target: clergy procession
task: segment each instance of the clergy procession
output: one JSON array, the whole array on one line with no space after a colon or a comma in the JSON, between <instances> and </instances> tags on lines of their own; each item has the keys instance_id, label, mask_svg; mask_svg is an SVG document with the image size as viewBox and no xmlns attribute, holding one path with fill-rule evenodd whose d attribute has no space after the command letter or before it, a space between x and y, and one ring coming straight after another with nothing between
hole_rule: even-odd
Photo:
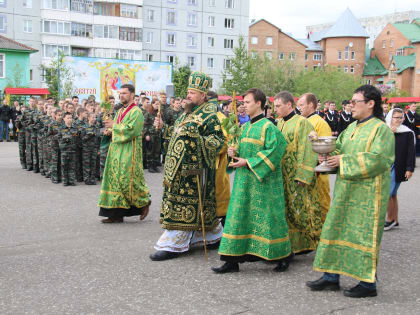
<instances>
[{"instance_id":1,"label":"clergy procession","mask_svg":"<svg viewBox=\"0 0 420 315\"><path fill-rule=\"evenodd\" d=\"M218 250L222 264L213 263L212 271L217 274L239 272L241 263L263 261L272 264L274 272L286 272L297 256L316 252L312 268L322 273L319 279L307 279L306 285L311 291L340 290L340 276L350 277L358 281L356 285L343 291L344 296L356 298L377 296L377 268L383 231L398 224L396 192L400 183L409 179L414 169L414 133L402 123L403 113L394 109L387 114L385 123L380 90L371 85L364 85L355 90L351 99L343 103L343 111L337 115L334 102L321 116L317 97L310 93L302 94L295 105L295 97L289 91L281 91L274 96L272 116L266 117L268 101L263 91L257 88L250 89L243 94L244 115L250 118L240 126L236 107L231 114L235 116L234 128L226 129L228 119L218 105L217 94L210 90L212 79L204 73L194 71L189 78L188 94L181 113L175 120L161 114L161 108L154 117L152 129L167 139L164 155L163 193L160 211L161 236L156 241L150 259L155 262L177 258L182 263L183 256L194 247L202 248L206 258L210 249ZM103 223L124 223L124 217L137 216L143 221L149 213L151 195L144 177L144 150L150 150L144 140L145 119L149 113L135 104L134 86L127 84L120 88L121 107L112 119L105 120L104 124L111 136L103 176L98 204ZM408 161L397 162L396 145L404 140ZM329 173L337 173L331 199ZM398 134L407 134L408 139L396 141ZM395 175L401 168L406 169L403 175ZM147 106L148 99L141 102Z\"/></svg>"}]
</instances>

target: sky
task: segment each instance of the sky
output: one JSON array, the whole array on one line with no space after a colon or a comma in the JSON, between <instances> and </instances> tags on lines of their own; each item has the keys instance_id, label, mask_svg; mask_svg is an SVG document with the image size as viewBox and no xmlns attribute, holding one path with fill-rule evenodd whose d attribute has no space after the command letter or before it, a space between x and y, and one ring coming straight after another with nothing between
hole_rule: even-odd
<instances>
[{"instance_id":1,"label":"sky","mask_svg":"<svg viewBox=\"0 0 420 315\"><path fill-rule=\"evenodd\" d=\"M337 0L319 0L315 1L303 0L250 0L250 19L259 19L263 18L277 26L285 33L290 33L296 38L306 38L306 26L326 23L331 22L335 22L348 6L357 18L376 16L412 10L420 11L420 0L353 0L349 1Z\"/></svg>"}]
</instances>

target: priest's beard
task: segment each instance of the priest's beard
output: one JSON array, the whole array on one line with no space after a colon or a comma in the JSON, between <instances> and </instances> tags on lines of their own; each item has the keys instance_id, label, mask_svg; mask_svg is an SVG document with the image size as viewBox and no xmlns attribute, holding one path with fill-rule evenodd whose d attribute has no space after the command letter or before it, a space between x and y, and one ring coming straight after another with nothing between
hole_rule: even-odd
<instances>
[{"instance_id":1,"label":"priest's beard","mask_svg":"<svg viewBox=\"0 0 420 315\"><path fill-rule=\"evenodd\" d=\"M184 111L186 114L191 113L193 107L194 107L198 104L196 104L191 101L190 102L185 104Z\"/></svg>"}]
</instances>

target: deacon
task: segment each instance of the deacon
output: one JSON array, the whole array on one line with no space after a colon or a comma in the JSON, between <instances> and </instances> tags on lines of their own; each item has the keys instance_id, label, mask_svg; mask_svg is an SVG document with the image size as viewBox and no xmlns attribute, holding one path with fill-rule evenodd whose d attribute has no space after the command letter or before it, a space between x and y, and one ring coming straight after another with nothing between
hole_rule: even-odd
<instances>
[{"instance_id":1,"label":"deacon","mask_svg":"<svg viewBox=\"0 0 420 315\"><path fill-rule=\"evenodd\" d=\"M313 130L313 125L300 115L295 114L293 109L294 97L290 92L284 91L277 94L274 99L275 110L278 117L280 117L277 127L283 134L287 142L286 152L282 160L282 169L286 209L286 217L289 228L289 234L293 254L303 253L307 253L316 249L321 231L322 225L322 217L318 199L318 193L316 190L316 178L314 168L317 163L317 155L313 152L311 144L308 138L309 133Z\"/></svg>"},{"instance_id":2,"label":"deacon","mask_svg":"<svg viewBox=\"0 0 420 315\"><path fill-rule=\"evenodd\" d=\"M305 93L298 101L299 107L301 111L302 116L306 118L312 125L314 129L319 137L328 137L332 136L332 132L327 122L321 117L317 113L316 108L317 100L315 95L310 93ZM319 202L321 209L322 216L321 221L324 222L330 205L330 187L328 174L317 174L316 185L315 189L318 193L319 197Z\"/></svg>"},{"instance_id":3,"label":"deacon","mask_svg":"<svg viewBox=\"0 0 420 315\"><path fill-rule=\"evenodd\" d=\"M205 73L195 72L189 77L188 93L187 97L188 101L184 113L175 121L174 130L170 139L165 162L164 175L164 188L163 199L160 216L160 222L165 230L155 246L156 252L149 257L156 262L177 257L180 253L188 251L190 246L202 242L209 244L220 242L222 234L222 227L217 217L216 211L215 184L216 172L215 168L217 156L225 141L221 126L216 114L216 107L212 104L207 102L207 93L211 83L210 79ZM156 127L163 128L163 121L157 117L155 123Z\"/></svg>"},{"instance_id":4,"label":"deacon","mask_svg":"<svg viewBox=\"0 0 420 315\"><path fill-rule=\"evenodd\" d=\"M319 280L307 282L307 286L315 291L339 289L339 275L343 274L360 280L359 284L348 290L344 290L344 296L357 298L377 295L375 278L377 269L379 252L390 192L390 167L394 160L394 137L390 128L382 121L383 115L381 93L377 88L371 85L365 85L360 87L355 91L351 101L353 117L358 121L352 123L339 137L336 144L336 151L326 159L329 166L338 168L333 200L323 228L314 263L314 270L325 272Z\"/></svg>"},{"instance_id":5,"label":"deacon","mask_svg":"<svg viewBox=\"0 0 420 315\"><path fill-rule=\"evenodd\" d=\"M239 262L263 260L278 263L274 270L280 272L286 271L289 265L288 258L291 252L288 228L285 215L285 207L281 163L287 144L282 134L271 121L264 117L264 109L266 97L262 90L253 88L244 93L244 107L251 120L244 124L239 141L239 148L230 147L227 154L235 160L230 166L236 169L233 191L230 201L222 240L219 249L221 260L226 262L220 267L211 269L217 273L239 272Z\"/></svg>"},{"instance_id":6,"label":"deacon","mask_svg":"<svg viewBox=\"0 0 420 315\"><path fill-rule=\"evenodd\" d=\"M102 220L103 223L114 223L123 222L123 217L140 215L140 220L143 220L149 212L150 198L149 190L145 182L142 165L142 140L143 116L140 109L134 102L134 98L135 90L133 85L127 84L123 84L120 90L120 100L123 107L119 110L114 119L105 121L105 128L112 128L112 141L109 146L98 204L100 208L99 216L108 217Z\"/></svg>"}]
</instances>

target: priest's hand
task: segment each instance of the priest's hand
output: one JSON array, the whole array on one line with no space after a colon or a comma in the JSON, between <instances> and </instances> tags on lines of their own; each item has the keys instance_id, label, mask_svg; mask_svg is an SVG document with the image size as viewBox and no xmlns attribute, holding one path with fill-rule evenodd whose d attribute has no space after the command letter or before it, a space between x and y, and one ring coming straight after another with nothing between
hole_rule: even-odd
<instances>
[{"instance_id":1,"label":"priest's hand","mask_svg":"<svg viewBox=\"0 0 420 315\"><path fill-rule=\"evenodd\" d=\"M405 175L405 179L408 180L412 177L412 172L410 171L406 171Z\"/></svg>"},{"instance_id":2,"label":"priest's hand","mask_svg":"<svg viewBox=\"0 0 420 315\"><path fill-rule=\"evenodd\" d=\"M318 160L319 164L323 163L326 159L324 156L324 155L319 154L318 156Z\"/></svg>"},{"instance_id":3,"label":"priest's hand","mask_svg":"<svg viewBox=\"0 0 420 315\"><path fill-rule=\"evenodd\" d=\"M114 123L114 121L112 120L106 120L104 123L105 127L108 128L112 128Z\"/></svg>"},{"instance_id":4,"label":"priest's hand","mask_svg":"<svg viewBox=\"0 0 420 315\"><path fill-rule=\"evenodd\" d=\"M160 129L164 128L163 127L163 121L160 117L156 117L154 121L154 124L153 124L155 128Z\"/></svg>"},{"instance_id":5,"label":"priest's hand","mask_svg":"<svg viewBox=\"0 0 420 315\"><path fill-rule=\"evenodd\" d=\"M233 162L228 165L231 167L236 168L243 167L247 166L247 162L246 159L240 158L235 156L231 157L237 162Z\"/></svg>"},{"instance_id":6,"label":"priest's hand","mask_svg":"<svg viewBox=\"0 0 420 315\"><path fill-rule=\"evenodd\" d=\"M331 167L338 167L340 164L340 159L341 155L336 155L334 156L328 156L327 159L327 165Z\"/></svg>"},{"instance_id":7,"label":"priest's hand","mask_svg":"<svg viewBox=\"0 0 420 315\"><path fill-rule=\"evenodd\" d=\"M227 152L229 157L233 158L234 157L237 155L237 149L234 147L229 147Z\"/></svg>"},{"instance_id":8,"label":"priest's hand","mask_svg":"<svg viewBox=\"0 0 420 315\"><path fill-rule=\"evenodd\" d=\"M104 132L104 135L108 136L112 135L112 130L108 129L107 128Z\"/></svg>"}]
</instances>

